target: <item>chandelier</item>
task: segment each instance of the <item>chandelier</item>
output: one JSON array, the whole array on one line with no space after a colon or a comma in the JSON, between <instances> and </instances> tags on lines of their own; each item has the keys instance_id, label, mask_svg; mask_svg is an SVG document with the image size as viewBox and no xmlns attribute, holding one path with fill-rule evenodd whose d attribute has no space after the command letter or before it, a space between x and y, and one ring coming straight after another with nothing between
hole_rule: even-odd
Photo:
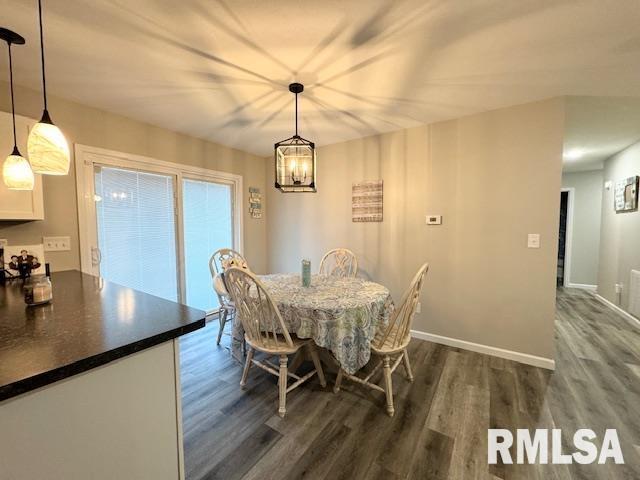
<instances>
[{"instance_id":1,"label":"chandelier","mask_svg":"<svg viewBox=\"0 0 640 480\"><path fill-rule=\"evenodd\" d=\"M304 87L301 83L291 83L288 90L295 94L295 134L291 137L275 144L275 187L283 192L316 192L316 156L314 143L298 135L298 94L303 93Z\"/></svg>"}]
</instances>

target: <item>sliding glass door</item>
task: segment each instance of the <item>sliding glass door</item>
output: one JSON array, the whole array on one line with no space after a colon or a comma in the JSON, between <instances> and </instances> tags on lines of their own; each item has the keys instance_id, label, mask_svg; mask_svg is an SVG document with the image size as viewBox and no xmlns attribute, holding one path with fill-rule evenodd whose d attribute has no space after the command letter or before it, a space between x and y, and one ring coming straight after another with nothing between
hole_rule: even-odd
<instances>
[{"instance_id":1,"label":"sliding glass door","mask_svg":"<svg viewBox=\"0 0 640 480\"><path fill-rule=\"evenodd\" d=\"M141 291L172 300L178 300L178 275L176 259L176 231L175 176L96 165L94 169L96 221L100 256L100 275L106 279Z\"/></svg>"},{"instance_id":2,"label":"sliding glass door","mask_svg":"<svg viewBox=\"0 0 640 480\"><path fill-rule=\"evenodd\" d=\"M231 184L185 178L182 182L182 192L184 255L184 263L186 287L186 304L208 311L219 308L217 296L213 294L211 278L208 263L213 252L221 248L234 248L233 188Z\"/></svg>"},{"instance_id":3,"label":"sliding glass door","mask_svg":"<svg viewBox=\"0 0 640 480\"><path fill-rule=\"evenodd\" d=\"M232 248L242 253L241 234L241 177L199 168L184 167L166 162L131 160L106 155L88 154L85 159L77 161L81 235L81 259L83 271L97 275L113 282L210 312L219 308L218 299L213 290L209 266L209 260L213 252L221 248Z\"/></svg>"}]
</instances>

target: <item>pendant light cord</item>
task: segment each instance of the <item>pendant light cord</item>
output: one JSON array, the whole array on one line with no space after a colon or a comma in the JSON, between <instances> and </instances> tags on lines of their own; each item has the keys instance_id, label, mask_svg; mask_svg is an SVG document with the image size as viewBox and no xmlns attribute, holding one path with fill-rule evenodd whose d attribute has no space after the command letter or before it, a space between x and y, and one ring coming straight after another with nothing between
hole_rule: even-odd
<instances>
[{"instance_id":1,"label":"pendant light cord","mask_svg":"<svg viewBox=\"0 0 640 480\"><path fill-rule=\"evenodd\" d=\"M297 138L298 134L298 93L295 93L295 135Z\"/></svg>"},{"instance_id":2,"label":"pendant light cord","mask_svg":"<svg viewBox=\"0 0 640 480\"><path fill-rule=\"evenodd\" d=\"M43 32L42 11L42 7L41 0L38 0L39 24L40 37L41 55L42 77L43 86L44 104L44 110L47 111L47 98L46 85L45 66L44 49Z\"/></svg>"},{"instance_id":3,"label":"pendant light cord","mask_svg":"<svg viewBox=\"0 0 640 480\"><path fill-rule=\"evenodd\" d=\"M11 42L8 42L9 65L10 75L10 86L11 98L12 116L13 128L14 146L14 150L17 149L17 142L16 129L15 114L14 91L13 84L12 61L11 46Z\"/></svg>"}]
</instances>

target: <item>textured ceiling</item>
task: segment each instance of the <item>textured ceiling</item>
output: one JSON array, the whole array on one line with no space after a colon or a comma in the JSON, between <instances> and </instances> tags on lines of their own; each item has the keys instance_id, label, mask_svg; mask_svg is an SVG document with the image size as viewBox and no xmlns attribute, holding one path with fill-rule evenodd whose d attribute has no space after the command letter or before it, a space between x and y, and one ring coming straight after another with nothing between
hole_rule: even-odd
<instances>
[{"instance_id":1,"label":"textured ceiling","mask_svg":"<svg viewBox=\"0 0 640 480\"><path fill-rule=\"evenodd\" d=\"M44 0L49 89L54 95L262 155L270 154L274 142L292 135L294 102L286 84L297 79L307 86L301 98L301 134L322 145L558 95L640 95L640 36L638 32L640 5L637 0L593 1L491 0L319 1L295 0ZM0 24L23 33L29 44L15 53L16 82L39 89L36 0L0 0ZM0 66L6 76L5 61Z\"/></svg>"}]
</instances>

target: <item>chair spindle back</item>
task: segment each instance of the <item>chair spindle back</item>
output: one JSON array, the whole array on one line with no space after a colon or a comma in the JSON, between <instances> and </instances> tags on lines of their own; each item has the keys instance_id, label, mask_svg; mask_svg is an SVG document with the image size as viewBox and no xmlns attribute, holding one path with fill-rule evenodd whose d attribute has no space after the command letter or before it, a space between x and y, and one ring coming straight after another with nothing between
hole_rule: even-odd
<instances>
[{"instance_id":1,"label":"chair spindle back","mask_svg":"<svg viewBox=\"0 0 640 480\"><path fill-rule=\"evenodd\" d=\"M338 248L329 251L325 254L320 263L319 274L328 276L341 277L354 277L357 275L358 267L357 257L352 251L342 248Z\"/></svg>"},{"instance_id":2,"label":"chair spindle back","mask_svg":"<svg viewBox=\"0 0 640 480\"><path fill-rule=\"evenodd\" d=\"M378 334L374 340L376 347L380 348L384 345L389 348L395 349L400 347L410 334L411 327L424 279L429 267L428 263L424 263L420 268L412 280L408 289L403 296L399 307L394 312L389 324Z\"/></svg>"},{"instance_id":3,"label":"chair spindle back","mask_svg":"<svg viewBox=\"0 0 640 480\"><path fill-rule=\"evenodd\" d=\"M239 317L249 341L257 347L262 347L268 349L283 347L293 347L293 343L279 310L270 296L256 276L248 270L236 267L229 267L223 274L228 291L236 307L236 313Z\"/></svg>"},{"instance_id":4,"label":"chair spindle back","mask_svg":"<svg viewBox=\"0 0 640 480\"><path fill-rule=\"evenodd\" d=\"M248 268L247 260L238 252L232 249L224 248L214 252L210 258L209 262L209 266L212 279L214 278L216 274L221 274L230 266L235 266L243 268Z\"/></svg>"}]
</instances>

